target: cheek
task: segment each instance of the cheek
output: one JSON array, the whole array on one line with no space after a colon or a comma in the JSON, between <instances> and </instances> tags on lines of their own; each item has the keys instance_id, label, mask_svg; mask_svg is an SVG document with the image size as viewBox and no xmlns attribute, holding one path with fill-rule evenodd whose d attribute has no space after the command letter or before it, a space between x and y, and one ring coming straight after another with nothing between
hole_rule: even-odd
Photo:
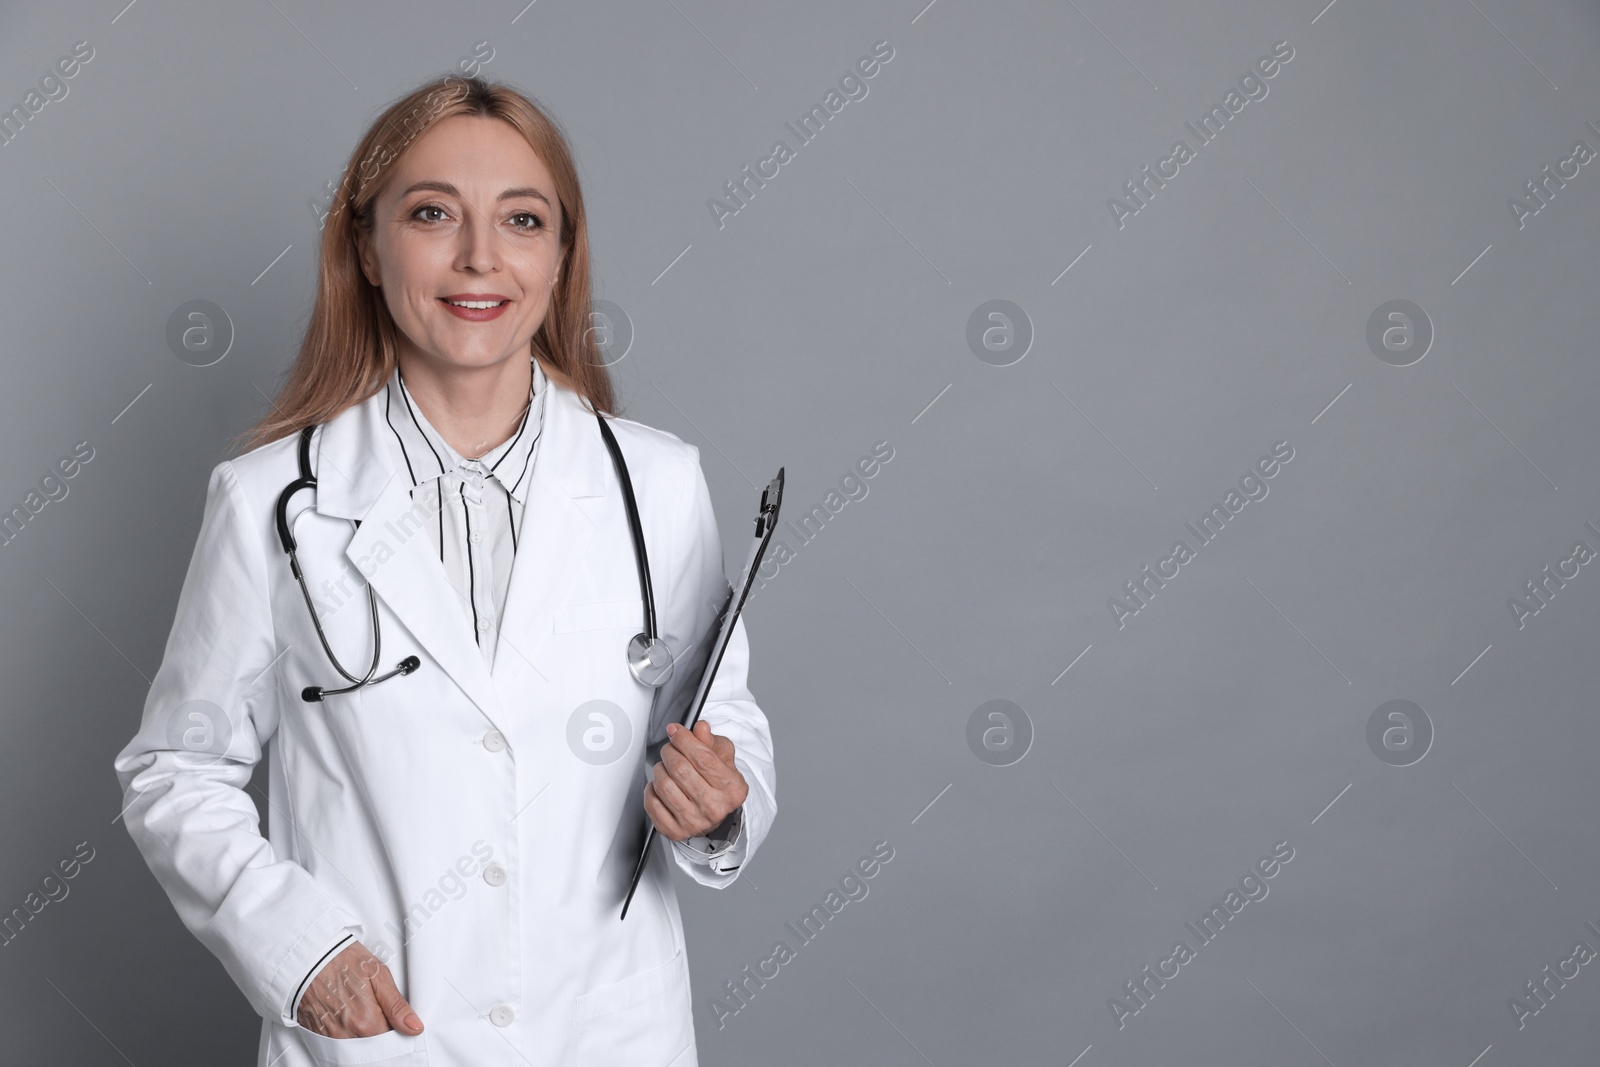
<instances>
[{"instance_id":1,"label":"cheek","mask_svg":"<svg viewBox=\"0 0 1600 1067\"><path fill-rule=\"evenodd\" d=\"M529 257L527 266L519 272L518 284L525 296L523 303L523 326L530 332L538 328L548 310L555 290L562 284L557 257L549 253Z\"/></svg>"},{"instance_id":2,"label":"cheek","mask_svg":"<svg viewBox=\"0 0 1600 1067\"><path fill-rule=\"evenodd\" d=\"M518 272L525 291L531 293L551 293L558 283L561 266L559 248L552 237L527 252L525 265Z\"/></svg>"},{"instance_id":3,"label":"cheek","mask_svg":"<svg viewBox=\"0 0 1600 1067\"><path fill-rule=\"evenodd\" d=\"M453 253L442 245L430 246L420 243L408 249L389 266L395 275L395 286L385 286L386 294L392 293L392 301L403 305L404 313L416 322L432 322L441 310L438 300L439 295L460 289L470 289L455 272Z\"/></svg>"}]
</instances>

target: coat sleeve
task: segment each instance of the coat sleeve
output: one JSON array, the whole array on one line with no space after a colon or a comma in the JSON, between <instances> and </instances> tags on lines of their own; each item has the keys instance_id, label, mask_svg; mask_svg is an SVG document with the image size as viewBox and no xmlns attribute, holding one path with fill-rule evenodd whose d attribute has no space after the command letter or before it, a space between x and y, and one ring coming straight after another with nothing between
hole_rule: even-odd
<instances>
[{"instance_id":1,"label":"coat sleeve","mask_svg":"<svg viewBox=\"0 0 1600 1067\"><path fill-rule=\"evenodd\" d=\"M743 806L743 823L737 857L717 865L738 864L721 871L678 848L671 849L678 867L700 884L724 889L753 858L776 816L775 772L769 723L747 686L749 647L742 613L735 625L701 715L715 734L727 737L735 746L735 763L750 789ZM692 634L705 634L730 586L725 572L720 534L697 450L691 446L688 516L676 557L680 567L674 587L675 606L693 613Z\"/></svg>"},{"instance_id":2,"label":"coat sleeve","mask_svg":"<svg viewBox=\"0 0 1600 1067\"><path fill-rule=\"evenodd\" d=\"M346 934L364 932L357 918L322 890L299 863L280 858L260 832L257 809L246 788L265 745L278 727L275 643L262 532L252 529L243 491L231 461L213 468L199 536L185 577L163 659L146 698L139 730L115 758L114 767L122 790L125 826L186 927L216 956L260 1016L294 1026L291 1006L297 986L322 956Z\"/></svg>"}]
</instances>

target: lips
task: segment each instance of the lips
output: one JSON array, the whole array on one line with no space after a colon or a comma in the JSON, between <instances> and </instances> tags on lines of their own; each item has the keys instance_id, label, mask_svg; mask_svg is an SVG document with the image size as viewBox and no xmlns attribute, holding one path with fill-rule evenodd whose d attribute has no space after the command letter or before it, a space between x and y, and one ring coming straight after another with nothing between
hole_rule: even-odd
<instances>
[{"instance_id":1,"label":"lips","mask_svg":"<svg viewBox=\"0 0 1600 1067\"><path fill-rule=\"evenodd\" d=\"M459 318L469 321L482 322L491 320L501 315L511 302L509 298L494 293L462 293L439 298L449 312Z\"/></svg>"},{"instance_id":2,"label":"lips","mask_svg":"<svg viewBox=\"0 0 1600 1067\"><path fill-rule=\"evenodd\" d=\"M510 299L497 294L456 294L440 298L449 303L459 306L467 306L475 308L485 308L505 303Z\"/></svg>"}]
</instances>

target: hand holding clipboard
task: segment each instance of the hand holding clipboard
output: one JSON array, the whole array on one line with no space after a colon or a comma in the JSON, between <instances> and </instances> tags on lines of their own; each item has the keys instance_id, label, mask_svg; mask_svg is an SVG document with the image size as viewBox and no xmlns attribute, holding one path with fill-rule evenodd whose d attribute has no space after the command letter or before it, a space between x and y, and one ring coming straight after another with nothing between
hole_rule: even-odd
<instances>
[{"instance_id":1,"label":"hand holding clipboard","mask_svg":"<svg viewBox=\"0 0 1600 1067\"><path fill-rule=\"evenodd\" d=\"M730 588L727 597L713 625L717 632L716 638L705 659L705 666L694 694L688 705L680 724L692 730L703 708L739 614L752 587L756 573L771 539L777 520L784 482L784 470L781 466L776 476L763 490L755 523L755 535L748 561L738 585ZM620 917L625 918L658 831L646 815L649 827L633 871Z\"/></svg>"}]
</instances>

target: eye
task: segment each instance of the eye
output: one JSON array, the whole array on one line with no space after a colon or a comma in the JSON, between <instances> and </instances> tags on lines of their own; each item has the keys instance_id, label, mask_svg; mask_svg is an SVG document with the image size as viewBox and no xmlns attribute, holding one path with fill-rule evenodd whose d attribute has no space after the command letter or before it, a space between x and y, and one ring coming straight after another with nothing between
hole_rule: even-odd
<instances>
[{"instance_id":1,"label":"eye","mask_svg":"<svg viewBox=\"0 0 1600 1067\"><path fill-rule=\"evenodd\" d=\"M519 212L511 216L514 225L519 228L531 231L543 228L543 222L540 217L530 212ZM528 222L520 222L516 220L531 220Z\"/></svg>"},{"instance_id":2,"label":"eye","mask_svg":"<svg viewBox=\"0 0 1600 1067\"><path fill-rule=\"evenodd\" d=\"M431 211L436 211L443 214L444 210L441 206L432 203L428 203L420 206L411 213L411 218L416 219L424 212ZM431 222L440 220L432 218L426 218L421 221L426 221Z\"/></svg>"}]
</instances>

